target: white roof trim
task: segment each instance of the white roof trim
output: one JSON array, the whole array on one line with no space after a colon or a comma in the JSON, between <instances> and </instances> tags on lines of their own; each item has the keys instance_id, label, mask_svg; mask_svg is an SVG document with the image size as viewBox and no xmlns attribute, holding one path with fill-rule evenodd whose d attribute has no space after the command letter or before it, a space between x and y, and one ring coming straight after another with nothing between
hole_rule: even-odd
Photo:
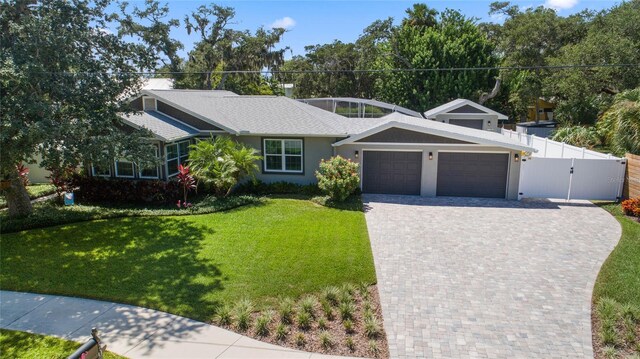
<instances>
[{"instance_id":1,"label":"white roof trim","mask_svg":"<svg viewBox=\"0 0 640 359\"><path fill-rule=\"evenodd\" d=\"M389 121L358 134L332 144L332 146L336 147L347 144L350 144L374 134L388 129L394 127L412 131L435 135L483 145L487 145L501 147L529 152L538 152L535 148L509 141L503 141L490 139L478 136L471 136L454 132L420 126L412 124L395 121ZM485 132L480 130L476 131Z\"/></svg>"},{"instance_id":2,"label":"white roof trim","mask_svg":"<svg viewBox=\"0 0 640 359\"><path fill-rule=\"evenodd\" d=\"M164 98L153 93L150 91L159 91L157 90L143 90L140 95L146 95L160 100L168 104L177 109L197 118L203 121L211 124L228 132L232 134L238 134L239 131L222 125L208 118L202 116L192 111Z\"/></svg>"},{"instance_id":3,"label":"white roof trim","mask_svg":"<svg viewBox=\"0 0 640 359\"><path fill-rule=\"evenodd\" d=\"M458 99L434 108L423 113L426 119L435 119L435 116L439 114L449 113L452 110L462 107L466 105L476 108L489 114L498 116L498 120L506 120L509 118L507 116L497 112L479 104L469 100L463 99ZM463 115L466 113L453 113L456 115ZM472 114L478 115L478 113L474 113Z\"/></svg>"}]
</instances>

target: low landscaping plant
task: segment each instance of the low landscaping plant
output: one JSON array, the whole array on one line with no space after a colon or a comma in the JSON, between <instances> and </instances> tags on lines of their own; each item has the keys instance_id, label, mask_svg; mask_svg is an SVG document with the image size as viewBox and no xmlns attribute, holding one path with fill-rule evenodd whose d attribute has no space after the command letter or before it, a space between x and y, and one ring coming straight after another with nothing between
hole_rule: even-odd
<instances>
[{"instance_id":1,"label":"low landscaping plant","mask_svg":"<svg viewBox=\"0 0 640 359\"><path fill-rule=\"evenodd\" d=\"M253 304L250 300L246 299L241 299L236 305L234 309L234 313L235 315L237 328L241 331L246 331L249 329L251 316L253 309Z\"/></svg>"},{"instance_id":2,"label":"low landscaping plant","mask_svg":"<svg viewBox=\"0 0 640 359\"><path fill-rule=\"evenodd\" d=\"M264 312L256 318L255 325L256 334L263 337L268 335L269 333L269 325L271 322L273 317L271 313L269 312Z\"/></svg>"},{"instance_id":3,"label":"low landscaping plant","mask_svg":"<svg viewBox=\"0 0 640 359\"><path fill-rule=\"evenodd\" d=\"M322 160L316 173L316 177L318 181L318 187L328 195L332 199L336 201L344 201L358 189L360 181L358 173L359 164L340 156L336 156L326 160Z\"/></svg>"},{"instance_id":4,"label":"low landscaping plant","mask_svg":"<svg viewBox=\"0 0 640 359\"><path fill-rule=\"evenodd\" d=\"M293 195L314 196L322 193L316 184L303 185L281 181L277 182L267 183L257 180L253 181L247 181L239 185L234 189L234 193L241 194L268 195Z\"/></svg>"},{"instance_id":5,"label":"low landscaping plant","mask_svg":"<svg viewBox=\"0 0 640 359\"><path fill-rule=\"evenodd\" d=\"M321 345L325 350L330 349L333 345L333 339L331 335L327 332L326 331L322 331L319 336L319 338Z\"/></svg>"},{"instance_id":6,"label":"low landscaping plant","mask_svg":"<svg viewBox=\"0 0 640 359\"><path fill-rule=\"evenodd\" d=\"M188 193L192 190L196 188L196 182L194 177L190 172L190 168L187 166L183 166L181 163L178 167L178 173L176 176L179 185L182 191L183 196L182 201L178 200L177 205L178 208L191 208L193 203L189 203L187 200Z\"/></svg>"},{"instance_id":7,"label":"low landscaping plant","mask_svg":"<svg viewBox=\"0 0 640 359\"><path fill-rule=\"evenodd\" d=\"M74 176L73 181L73 186L79 189L75 190L75 196L76 202L83 203L137 204L157 205L164 204L172 204L180 198L183 189L177 181L141 180L106 179L98 177Z\"/></svg>"},{"instance_id":8,"label":"low landscaping plant","mask_svg":"<svg viewBox=\"0 0 640 359\"><path fill-rule=\"evenodd\" d=\"M305 296L300 302L300 311L308 313L311 317L315 317L315 307L317 303L317 299L314 296L310 295L309 296Z\"/></svg>"},{"instance_id":9,"label":"low landscaping plant","mask_svg":"<svg viewBox=\"0 0 640 359\"><path fill-rule=\"evenodd\" d=\"M279 306L278 311L280 317L280 321L285 324L289 324L292 322L292 318L294 313L294 302L289 298L287 298L281 301Z\"/></svg>"},{"instance_id":10,"label":"low landscaping plant","mask_svg":"<svg viewBox=\"0 0 640 359\"><path fill-rule=\"evenodd\" d=\"M310 329L312 320L312 316L307 312L302 311L297 314L296 319L298 327L303 330L307 330Z\"/></svg>"},{"instance_id":11,"label":"low landscaping plant","mask_svg":"<svg viewBox=\"0 0 640 359\"><path fill-rule=\"evenodd\" d=\"M297 333L295 337L295 342L297 346L302 347L304 346L306 342L306 338L304 334L305 333Z\"/></svg>"},{"instance_id":12,"label":"low landscaping plant","mask_svg":"<svg viewBox=\"0 0 640 359\"><path fill-rule=\"evenodd\" d=\"M275 334L277 340L281 341L286 339L288 332L286 324L280 323L276 326Z\"/></svg>"},{"instance_id":13,"label":"low landscaping plant","mask_svg":"<svg viewBox=\"0 0 640 359\"><path fill-rule=\"evenodd\" d=\"M224 305L217 308L217 312L215 318L216 321L219 325L226 326L230 325L232 321L232 312L231 308L227 305Z\"/></svg>"},{"instance_id":14,"label":"low landscaping plant","mask_svg":"<svg viewBox=\"0 0 640 359\"><path fill-rule=\"evenodd\" d=\"M640 217L640 197L629 199L623 201L621 204L623 212L627 215L630 216Z\"/></svg>"}]
</instances>

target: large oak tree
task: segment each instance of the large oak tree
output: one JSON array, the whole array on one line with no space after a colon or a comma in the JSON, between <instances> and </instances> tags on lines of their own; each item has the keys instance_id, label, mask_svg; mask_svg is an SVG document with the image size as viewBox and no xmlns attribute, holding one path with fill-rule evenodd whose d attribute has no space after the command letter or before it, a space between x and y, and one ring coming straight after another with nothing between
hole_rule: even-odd
<instances>
[{"instance_id":1,"label":"large oak tree","mask_svg":"<svg viewBox=\"0 0 640 359\"><path fill-rule=\"evenodd\" d=\"M90 163L106 163L116 158L138 159L148 157L149 144L145 139L148 133L143 131L125 131L119 114L132 111L124 102L125 97L136 92L141 84L137 70L155 68L155 59L144 45L127 42L107 29L113 18L106 11L111 1L52 0L40 1L14 0L0 3L0 140L2 151L0 159L0 174L4 184L10 183L5 190L10 216L28 215L32 210L27 193L18 177L15 166L41 156L41 166L57 169L77 166Z\"/></svg>"}]
</instances>

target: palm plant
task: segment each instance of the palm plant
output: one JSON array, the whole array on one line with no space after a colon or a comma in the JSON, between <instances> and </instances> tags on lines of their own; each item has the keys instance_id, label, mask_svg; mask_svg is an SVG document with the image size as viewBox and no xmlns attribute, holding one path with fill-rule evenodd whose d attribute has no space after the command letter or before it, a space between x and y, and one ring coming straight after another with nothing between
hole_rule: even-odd
<instances>
[{"instance_id":1,"label":"palm plant","mask_svg":"<svg viewBox=\"0 0 640 359\"><path fill-rule=\"evenodd\" d=\"M613 151L618 155L622 155L626 152L634 154L640 154L640 88L621 93L616 96L612 105L603 115L597 125L606 142L610 144Z\"/></svg>"},{"instance_id":2,"label":"palm plant","mask_svg":"<svg viewBox=\"0 0 640 359\"><path fill-rule=\"evenodd\" d=\"M195 176L206 185L211 186L217 196L227 196L231 191L234 186L247 176L253 177L258 168L257 161L261 160L261 157L256 150L234 141L230 138L226 136L219 136L214 139L200 141L190 147L189 163Z\"/></svg>"}]
</instances>

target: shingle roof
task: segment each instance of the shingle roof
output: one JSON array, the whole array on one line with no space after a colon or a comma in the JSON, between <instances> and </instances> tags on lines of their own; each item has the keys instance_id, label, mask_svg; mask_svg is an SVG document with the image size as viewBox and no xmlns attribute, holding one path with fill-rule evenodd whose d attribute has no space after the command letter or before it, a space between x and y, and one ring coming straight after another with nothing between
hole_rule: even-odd
<instances>
[{"instance_id":1,"label":"shingle roof","mask_svg":"<svg viewBox=\"0 0 640 359\"><path fill-rule=\"evenodd\" d=\"M161 113L154 111L146 111L144 112L122 116L125 122L127 122L137 128L146 128L155 134L158 139L167 142L195 136L201 132L193 128L171 118Z\"/></svg>"},{"instance_id":2,"label":"shingle roof","mask_svg":"<svg viewBox=\"0 0 640 359\"><path fill-rule=\"evenodd\" d=\"M253 134L258 135L269 134L292 135L331 136L344 137L347 133L344 121L349 119L285 97L271 96L239 96L235 94L228 95L217 91L165 91L151 90L143 92L187 110L203 119L237 134Z\"/></svg>"},{"instance_id":3,"label":"shingle roof","mask_svg":"<svg viewBox=\"0 0 640 359\"><path fill-rule=\"evenodd\" d=\"M446 113L457 108L467 105L480 109L489 114L497 115L499 120L505 120L509 118L507 116L499 113L486 107L469 100L463 99L457 99L439 106L429 110L424 113L424 117L430 119L434 119L437 114Z\"/></svg>"},{"instance_id":4,"label":"shingle roof","mask_svg":"<svg viewBox=\"0 0 640 359\"><path fill-rule=\"evenodd\" d=\"M531 152L538 152L535 148L522 144L520 141L506 137L499 133L484 130L480 130L429 120L416 118L398 113L393 113L381 118L381 122L372 126L367 129L344 140L335 143L334 146L338 146L356 141L369 135L386 129L392 127L399 127L408 129L466 141L470 142L507 148Z\"/></svg>"}]
</instances>

